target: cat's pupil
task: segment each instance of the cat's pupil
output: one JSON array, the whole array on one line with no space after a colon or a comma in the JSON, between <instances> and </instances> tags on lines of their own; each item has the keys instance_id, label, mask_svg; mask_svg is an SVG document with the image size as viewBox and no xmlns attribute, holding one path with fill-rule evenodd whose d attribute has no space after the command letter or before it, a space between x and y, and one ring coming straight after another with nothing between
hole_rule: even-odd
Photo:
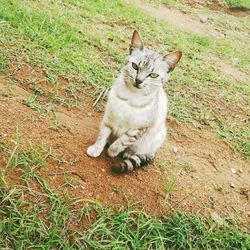
<instances>
[{"instance_id":1,"label":"cat's pupil","mask_svg":"<svg viewBox=\"0 0 250 250\"><path fill-rule=\"evenodd\" d=\"M132 67L136 70L138 71L139 68L137 64L133 63L132 62Z\"/></svg>"}]
</instances>

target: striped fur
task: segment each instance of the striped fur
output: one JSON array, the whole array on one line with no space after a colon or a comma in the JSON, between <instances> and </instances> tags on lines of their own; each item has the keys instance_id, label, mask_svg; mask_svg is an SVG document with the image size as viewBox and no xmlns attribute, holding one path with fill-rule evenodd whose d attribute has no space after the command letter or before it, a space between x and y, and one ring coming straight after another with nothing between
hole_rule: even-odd
<instances>
[{"instance_id":1,"label":"striped fur","mask_svg":"<svg viewBox=\"0 0 250 250\"><path fill-rule=\"evenodd\" d=\"M156 52L145 48L139 36L138 32L135 31L132 37L129 53L122 71L116 80L110 91L108 100L98 136L97 141L86 150L89 157L98 157L101 153L107 143L109 143L108 154L111 157L115 157L124 152L129 152L123 161L116 166L112 167L112 171L120 173L132 171L148 163L153 161L156 153L164 143L166 136L166 125L167 107L168 101L162 85L168 80L168 73L174 69L181 56L181 52L175 52L162 56Z\"/></svg>"}]
</instances>

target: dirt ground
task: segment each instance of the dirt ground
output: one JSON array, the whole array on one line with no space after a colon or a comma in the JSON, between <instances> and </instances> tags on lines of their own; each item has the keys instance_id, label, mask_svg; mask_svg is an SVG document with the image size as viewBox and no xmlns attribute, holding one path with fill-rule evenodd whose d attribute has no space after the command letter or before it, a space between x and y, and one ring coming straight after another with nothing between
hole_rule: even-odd
<instances>
[{"instance_id":1,"label":"dirt ground","mask_svg":"<svg viewBox=\"0 0 250 250\"><path fill-rule=\"evenodd\" d=\"M93 102L91 98L82 94L82 103L80 108L67 109L60 105L56 106L56 119L59 124L56 128L52 125L56 122L48 116L42 119L39 113L23 104L25 99L34 93L34 85L26 83L19 85L8 86L8 77L0 73L0 106L1 140L11 140L14 149L16 131L18 126L20 142L25 148L30 141L34 145L39 145L43 141L45 149L51 147L54 153L66 161L61 163L52 159L48 159L48 166L39 170L55 192L62 194L66 189L71 198L92 199L102 202L102 204L119 208L133 204L138 208L144 208L146 212L156 215L175 209L195 213L201 213L209 216L238 217L249 220L250 216L249 196L250 192L249 183L250 175L249 162L241 161L241 155L232 151L229 146L217 139L215 131L201 130L193 130L190 126L178 124L171 116L167 119L169 134L166 144L160 151L154 164L129 174L123 175L115 175L111 173L110 167L113 162L104 152L98 159L91 159L86 154L87 147L95 141L102 113L96 111L93 107ZM47 96L52 89L46 83L43 72L38 69L33 69L25 63L17 69L13 64L8 70L9 74L23 82L33 74L37 79L35 86L42 89L43 93L39 98L40 102L46 104ZM8 172L8 181L13 184L20 184L20 171ZM60 80L59 85L63 94L64 80ZM72 185L65 185L66 179L71 181Z\"/></svg>"},{"instance_id":2,"label":"dirt ground","mask_svg":"<svg viewBox=\"0 0 250 250\"><path fill-rule=\"evenodd\" d=\"M237 7L229 7L222 1L216 1L218 0L212 1L208 1L190 0L183 0L182 2L185 4L187 4L195 8L202 8L206 7L211 9L212 10L225 12L231 15L233 15L239 17L243 17L249 14L250 9L241 6Z\"/></svg>"}]
</instances>

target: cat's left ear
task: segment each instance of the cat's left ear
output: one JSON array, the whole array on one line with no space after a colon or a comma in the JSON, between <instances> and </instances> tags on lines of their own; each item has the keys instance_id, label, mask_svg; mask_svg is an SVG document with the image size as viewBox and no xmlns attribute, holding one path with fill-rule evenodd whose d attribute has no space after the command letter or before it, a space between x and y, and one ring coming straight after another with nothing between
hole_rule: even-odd
<instances>
[{"instance_id":1,"label":"cat's left ear","mask_svg":"<svg viewBox=\"0 0 250 250\"><path fill-rule=\"evenodd\" d=\"M173 52L164 56L163 59L167 64L168 64L169 68L168 72L173 71L176 65L179 61L181 59L182 53L181 51L175 51L177 52Z\"/></svg>"},{"instance_id":2,"label":"cat's left ear","mask_svg":"<svg viewBox=\"0 0 250 250\"><path fill-rule=\"evenodd\" d=\"M129 48L129 52L131 55L134 49L138 49L143 50L143 43L140 37L138 32L135 30L133 33L130 46Z\"/></svg>"}]
</instances>

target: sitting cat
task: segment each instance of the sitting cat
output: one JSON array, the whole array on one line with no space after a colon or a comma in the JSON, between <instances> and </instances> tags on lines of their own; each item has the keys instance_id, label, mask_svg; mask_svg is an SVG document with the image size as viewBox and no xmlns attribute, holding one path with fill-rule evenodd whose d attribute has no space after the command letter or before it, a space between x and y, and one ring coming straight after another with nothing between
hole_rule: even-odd
<instances>
[{"instance_id":1,"label":"sitting cat","mask_svg":"<svg viewBox=\"0 0 250 250\"><path fill-rule=\"evenodd\" d=\"M113 171L119 173L131 171L153 161L156 153L165 141L166 136L166 132L167 98L163 88L164 82L168 80L168 73L174 69L181 57L182 53L178 51L162 56L156 52L145 48L141 39L137 31L134 31L131 42L129 53L123 70L116 80L110 91L108 100L97 140L94 144L87 149L87 155L91 157L98 157L101 153L107 143L109 143L108 154L110 157L114 157L121 153L124 160L117 165L112 167Z\"/></svg>"}]
</instances>

